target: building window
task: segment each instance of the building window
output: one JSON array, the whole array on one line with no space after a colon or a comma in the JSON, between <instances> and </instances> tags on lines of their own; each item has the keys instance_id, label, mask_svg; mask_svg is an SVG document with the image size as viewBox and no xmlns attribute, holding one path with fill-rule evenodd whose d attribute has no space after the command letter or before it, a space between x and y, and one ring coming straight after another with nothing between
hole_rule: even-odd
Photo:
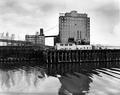
<instances>
[{"instance_id":1,"label":"building window","mask_svg":"<svg viewBox=\"0 0 120 95\"><path fill-rule=\"evenodd\" d=\"M69 44L69 46L72 46L72 44Z\"/></svg>"},{"instance_id":2,"label":"building window","mask_svg":"<svg viewBox=\"0 0 120 95\"><path fill-rule=\"evenodd\" d=\"M79 39L79 31L77 31L77 39Z\"/></svg>"},{"instance_id":3,"label":"building window","mask_svg":"<svg viewBox=\"0 0 120 95\"><path fill-rule=\"evenodd\" d=\"M68 46L68 44L65 44L65 46Z\"/></svg>"},{"instance_id":4,"label":"building window","mask_svg":"<svg viewBox=\"0 0 120 95\"><path fill-rule=\"evenodd\" d=\"M63 44L60 44L60 46L63 46Z\"/></svg>"}]
</instances>

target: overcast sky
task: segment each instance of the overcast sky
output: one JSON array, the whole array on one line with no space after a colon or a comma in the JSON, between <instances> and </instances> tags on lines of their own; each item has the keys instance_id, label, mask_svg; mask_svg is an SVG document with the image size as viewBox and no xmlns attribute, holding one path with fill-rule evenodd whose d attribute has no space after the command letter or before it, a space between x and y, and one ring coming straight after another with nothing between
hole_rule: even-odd
<instances>
[{"instance_id":1,"label":"overcast sky","mask_svg":"<svg viewBox=\"0 0 120 95\"><path fill-rule=\"evenodd\" d=\"M35 34L36 31L39 31L39 28L44 28L45 34L46 35L57 35L58 33L58 23L59 13L63 13L73 11L71 10L75 10L79 12L80 13L87 13L90 18L91 29L90 33L91 37L91 43L98 44L120 45L120 0L0 0L0 33L5 32L3 33L9 32L9 34L13 33L16 34L16 38L19 39L24 40L24 35L27 34ZM46 44L48 44L49 45L53 43L52 40L53 39L46 39Z\"/></svg>"}]
</instances>

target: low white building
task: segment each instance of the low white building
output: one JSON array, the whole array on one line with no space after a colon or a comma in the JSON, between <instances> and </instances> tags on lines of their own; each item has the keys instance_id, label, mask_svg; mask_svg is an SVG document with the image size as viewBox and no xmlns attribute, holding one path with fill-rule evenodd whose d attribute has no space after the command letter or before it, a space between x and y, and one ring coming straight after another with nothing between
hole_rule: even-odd
<instances>
[{"instance_id":1,"label":"low white building","mask_svg":"<svg viewBox=\"0 0 120 95\"><path fill-rule=\"evenodd\" d=\"M75 43L56 43L55 49L60 50L91 50L92 48L92 46L90 45L75 45Z\"/></svg>"},{"instance_id":2,"label":"low white building","mask_svg":"<svg viewBox=\"0 0 120 95\"><path fill-rule=\"evenodd\" d=\"M73 43L64 43L66 44L62 43L56 43L55 49L56 48L58 50L75 50L76 49L76 45Z\"/></svg>"}]
</instances>

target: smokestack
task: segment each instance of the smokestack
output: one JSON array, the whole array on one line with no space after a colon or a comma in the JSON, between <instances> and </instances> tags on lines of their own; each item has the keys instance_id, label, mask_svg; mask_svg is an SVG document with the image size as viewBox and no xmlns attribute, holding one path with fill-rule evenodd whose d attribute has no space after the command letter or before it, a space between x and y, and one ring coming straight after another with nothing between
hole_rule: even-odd
<instances>
[{"instance_id":1,"label":"smokestack","mask_svg":"<svg viewBox=\"0 0 120 95\"><path fill-rule=\"evenodd\" d=\"M40 36L44 36L43 29L44 28L40 28Z\"/></svg>"}]
</instances>

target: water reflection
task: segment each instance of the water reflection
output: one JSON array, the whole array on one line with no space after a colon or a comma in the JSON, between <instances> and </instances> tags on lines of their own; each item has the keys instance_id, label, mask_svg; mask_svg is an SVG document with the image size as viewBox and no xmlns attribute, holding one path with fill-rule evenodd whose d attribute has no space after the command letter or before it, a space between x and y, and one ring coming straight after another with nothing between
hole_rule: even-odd
<instances>
[{"instance_id":1,"label":"water reflection","mask_svg":"<svg viewBox=\"0 0 120 95\"><path fill-rule=\"evenodd\" d=\"M0 82L2 90L8 91L6 90L11 90L13 87L15 88L17 87L14 87L15 86L20 87L20 88L24 86L25 88L25 86L29 86L34 85L36 88L39 84L40 78L43 79L45 75L44 75L43 71L36 68L31 68L28 72L28 70L21 69L13 70L8 70L4 71L2 70L0 71L1 75L0 73L0 79L1 81Z\"/></svg>"},{"instance_id":2,"label":"water reflection","mask_svg":"<svg viewBox=\"0 0 120 95\"><path fill-rule=\"evenodd\" d=\"M86 92L87 94L89 89L90 85L89 87L90 82L92 82L92 80L87 76L79 73L75 73L72 75L68 74L65 76L60 77L59 79L62 85L59 91L59 95L68 95L66 94L70 93L74 95L78 95L77 94L81 95L85 95Z\"/></svg>"},{"instance_id":3,"label":"water reflection","mask_svg":"<svg viewBox=\"0 0 120 95\"><path fill-rule=\"evenodd\" d=\"M35 66L36 65L29 66L31 65L23 66L13 66L6 69L6 67L0 69L0 92L5 92L1 94L6 95L12 95L11 92L14 92L15 95L18 95L18 93L21 95L26 95L25 93L29 93L28 95L32 95L30 93L38 95L38 93L43 93L41 94L40 95L49 95L47 94L55 95L114 95L119 95L120 93L119 89L120 89L119 84L120 86L120 68L119 70L120 63L118 62L92 62L94 63L89 62L85 62L81 63L71 63L73 64L67 63L62 63L57 65L55 64L49 65L51 66L45 66L50 68L40 67L39 65ZM7 93L7 94L3 94L5 93Z\"/></svg>"}]
</instances>

